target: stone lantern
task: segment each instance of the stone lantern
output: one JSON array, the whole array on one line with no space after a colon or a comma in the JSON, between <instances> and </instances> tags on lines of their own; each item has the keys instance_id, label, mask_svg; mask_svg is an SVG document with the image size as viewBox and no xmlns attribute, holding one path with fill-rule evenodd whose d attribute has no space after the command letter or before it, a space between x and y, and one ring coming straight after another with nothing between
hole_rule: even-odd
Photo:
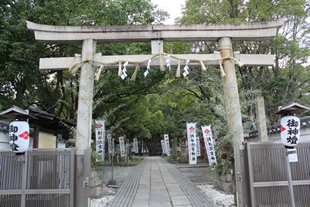
<instances>
[{"instance_id":1,"label":"stone lantern","mask_svg":"<svg viewBox=\"0 0 310 207\"><path fill-rule=\"evenodd\" d=\"M180 153L179 157L180 155L180 162L187 162L187 149L186 151L187 143L186 144L187 140L186 138L180 138L178 139L179 141Z\"/></svg>"}]
</instances>

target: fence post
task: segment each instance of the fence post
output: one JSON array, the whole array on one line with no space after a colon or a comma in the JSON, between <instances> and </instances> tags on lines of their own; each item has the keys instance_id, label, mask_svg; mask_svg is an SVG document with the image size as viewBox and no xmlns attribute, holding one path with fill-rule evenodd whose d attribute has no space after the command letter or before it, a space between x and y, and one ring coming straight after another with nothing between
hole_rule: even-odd
<instances>
[{"instance_id":1,"label":"fence post","mask_svg":"<svg viewBox=\"0 0 310 207\"><path fill-rule=\"evenodd\" d=\"M75 187L75 148L71 148L70 159L70 207L74 207L75 205L75 195L74 191Z\"/></svg>"},{"instance_id":2,"label":"fence post","mask_svg":"<svg viewBox=\"0 0 310 207\"><path fill-rule=\"evenodd\" d=\"M91 162L90 155L90 150L76 150L76 154L75 159L76 157L75 182L75 206L78 207L87 207L89 202L90 196L90 160Z\"/></svg>"},{"instance_id":3,"label":"fence post","mask_svg":"<svg viewBox=\"0 0 310 207\"><path fill-rule=\"evenodd\" d=\"M247 158L247 150L246 145L241 145L239 146L235 145L234 148L235 169L235 187L236 193L235 197L237 200L237 206L251 206L249 201L250 197L249 182L249 170Z\"/></svg>"}]
</instances>

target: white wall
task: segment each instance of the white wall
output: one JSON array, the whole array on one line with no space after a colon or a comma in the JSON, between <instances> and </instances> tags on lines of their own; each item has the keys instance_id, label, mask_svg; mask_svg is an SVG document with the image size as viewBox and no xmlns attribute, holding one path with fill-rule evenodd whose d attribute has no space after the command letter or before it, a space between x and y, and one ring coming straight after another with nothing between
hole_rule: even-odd
<instances>
[{"instance_id":1,"label":"white wall","mask_svg":"<svg viewBox=\"0 0 310 207\"><path fill-rule=\"evenodd\" d=\"M0 150L3 149L11 149L9 143L9 137L8 133L0 132Z\"/></svg>"}]
</instances>

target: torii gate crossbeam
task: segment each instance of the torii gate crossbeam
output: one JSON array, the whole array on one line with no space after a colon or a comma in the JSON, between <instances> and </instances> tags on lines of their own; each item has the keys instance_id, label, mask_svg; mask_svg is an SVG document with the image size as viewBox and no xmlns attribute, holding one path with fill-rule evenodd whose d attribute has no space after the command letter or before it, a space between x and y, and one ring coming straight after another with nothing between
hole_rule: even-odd
<instances>
[{"instance_id":1,"label":"torii gate crossbeam","mask_svg":"<svg viewBox=\"0 0 310 207\"><path fill-rule=\"evenodd\" d=\"M27 21L27 25L28 29L34 32L35 37L39 42L51 44L59 43L64 44L83 44L81 60L96 58L95 53L96 43L144 42L152 42L152 55L155 51L162 52L162 43L159 49L153 48L155 41L167 42L192 41L218 41L220 53L222 58L233 57L232 41L257 41L270 40L274 38L278 30L284 23L283 18L275 21L260 23L229 25L161 25L139 26L55 26L38 24ZM81 75L77 123L77 138L76 147L80 150L86 149L90 147L93 88L94 72L92 62L86 62L81 69ZM225 103L227 112L228 129L234 138L234 145L240 145L243 141L242 123L236 75L234 62L229 59L223 60L224 71L226 75L224 79ZM40 60L40 68L44 69L55 70L65 69L72 63L78 62L77 59L70 59L62 58L58 59L52 58ZM249 65L274 65L273 55L258 56L255 55L244 58ZM78 196L83 197L83 192L77 192ZM76 205L83 205L82 202L77 202ZM52 65L54 61L53 67L47 67L48 64ZM239 60L246 56L240 55ZM105 57L96 57L100 59ZM133 58L140 58L136 56Z\"/></svg>"}]
</instances>

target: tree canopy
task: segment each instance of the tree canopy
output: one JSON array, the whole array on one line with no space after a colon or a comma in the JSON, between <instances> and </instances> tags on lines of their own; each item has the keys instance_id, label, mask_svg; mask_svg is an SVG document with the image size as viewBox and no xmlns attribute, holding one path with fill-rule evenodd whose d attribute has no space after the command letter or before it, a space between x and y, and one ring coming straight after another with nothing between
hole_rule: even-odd
<instances>
[{"instance_id":1,"label":"tree canopy","mask_svg":"<svg viewBox=\"0 0 310 207\"><path fill-rule=\"evenodd\" d=\"M251 1L233 0L229 1L188 0L183 10L183 16L177 21L182 24L231 24L261 22L275 20L282 17L285 21L285 25L280 30L276 38L271 41L262 41L256 42L242 41L233 43L234 51L240 51L241 54L275 54L275 66L271 68L267 67L238 67L239 87L240 92L247 91L257 91L264 96L267 115L271 123L278 120L272 115L277 111L277 107L285 105L293 101L296 101L302 104L309 104L309 59L309 25L307 21L309 14L310 2L305 0L295 1ZM243 113L249 115L254 115L254 111L253 101L256 97L257 93L247 93L246 97L241 94L241 97L246 99L240 101L244 102L253 103L246 106L244 104ZM213 42L199 42L192 45L201 53L210 53L216 50L217 45Z\"/></svg>"}]
</instances>

